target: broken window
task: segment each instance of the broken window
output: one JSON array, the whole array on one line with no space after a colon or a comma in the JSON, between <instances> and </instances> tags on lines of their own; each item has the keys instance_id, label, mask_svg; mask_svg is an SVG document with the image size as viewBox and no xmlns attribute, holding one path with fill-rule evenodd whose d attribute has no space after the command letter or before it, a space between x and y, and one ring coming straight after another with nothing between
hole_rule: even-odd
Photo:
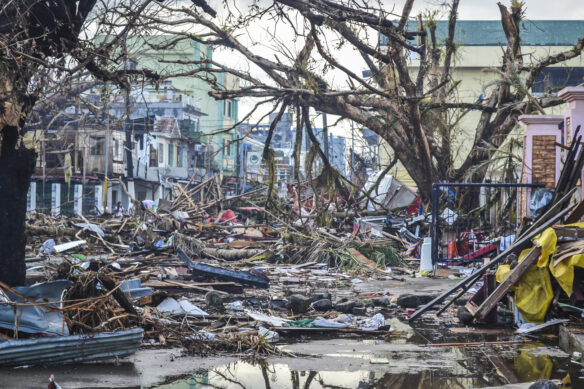
<instances>
[{"instance_id":1,"label":"broken window","mask_svg":"<svg viewBox=\"0 0 584 389\"><path fill-rule=\"evenodd\" d=\"M104 155L105 143L105 138L103 137L94 136L90 136L90 155Z\"/></svg>"},{"instance_id":2,"label":"broken window","mask_svg":"<svg viewBox=\"0 0 584 389\"><path fill-rule=\"evenodd\" d=\"M542 70L536 78L532 88L532 93L539 94L549 92L556 92L567 86L575 86L581 84L584 80L584 67L550 67Z\"/></svg>"}]
</instances>

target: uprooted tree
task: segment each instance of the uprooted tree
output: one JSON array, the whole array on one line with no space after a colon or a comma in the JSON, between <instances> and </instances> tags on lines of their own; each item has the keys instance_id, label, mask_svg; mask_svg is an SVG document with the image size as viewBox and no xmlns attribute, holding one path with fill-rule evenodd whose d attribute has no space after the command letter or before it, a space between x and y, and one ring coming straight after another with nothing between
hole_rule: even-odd
<instances>
[{"instance_id":1,"label":"uprooted tree","mask_svg":"<svg viewBox=\"0 0 584 389\"><path fill-rule=\"evenodd\" d=\"M393 6L384 7L381 2L371 2L316 0L277 0L267 2L253 1L248 10L234 7L226 23L221 25L191 10L186 10L180 25L199 24L207 27L207 33L193 39L223 45L243 56L252 65L245 71L230 65L214 62L214 66L237 75L246 82L239 90L217 90L214 95L218 98L256 97L262 102L273 105L275 111L296 110L300 118L303 106L349 119L375 132L388 143L395 155L416 183L424 200L429 201L433 182L471 180L481 183L487 170L484 165L502 144L515 126L519 115L539 111L563 102L553 94L549 93L533 97L529 91L544 68L579 56L584 46L584 36L569 50L533 61L525 61L521 46L520 22L524 16L523 2L513 1L510 9L498 2L502 25L507 42L501 42L502 63L498 69L491 69L499 78L485 90L484 101L460 101L457 97L458 82L453 76L457 52L455 37L459 0L453 0L447 3L448 31L445 41L439 42L433 15L410 15L414 1L407 0L400 14L393 14ZM472 110L480 111L480 116L474 128L471 151L460 162L456 161L456 128L461 116ZM361 70L346 64L353 59L340 57L339 52L348 45L354 54L362 57L372 76L367 78L361 76ZM260 26L270 31L259 41L247 37ZM408 58L412 53L420 57L419 66L414 72L408 65ZM387 45L376 45L380 36L387 37ZM268 157L269 137L263 157ZM296 150L301 142L301 136L297 136ZM280 31L291 33L279 36Z\"/></svg>"},{"instance_id":2,"label":"uprooted tree","mask_svg":"<svg viewBox=\"0 0 584 389\"><path fill-rule=\"evenodd\" d=\"M51 96L68 96L79 93L82 85L96 81L114 84L123 89L129 89L132 82L155 82L160 80L160 75L149 69L130 69L123 66L125 52L123 44L127 37L149 35L148 29L135 22L143 15L164 18L165 11L158 2L150 0L135 1L131 0L101 1L95 0L16 0L3 2L0 6L0 200L0 240L2 244L0 255L0 280L10 285L24 285L26 271L24 258L26 201L30 178L35 166L36 156L34 150L26 149L23 142L23 130L35 107L43 104L49 108ZM195 4L182 3L183 7L198 8L214 17L216 12L203 0L191 0ZM96 39L103 35L108 39Z\"/></svg>"}]
</instances>

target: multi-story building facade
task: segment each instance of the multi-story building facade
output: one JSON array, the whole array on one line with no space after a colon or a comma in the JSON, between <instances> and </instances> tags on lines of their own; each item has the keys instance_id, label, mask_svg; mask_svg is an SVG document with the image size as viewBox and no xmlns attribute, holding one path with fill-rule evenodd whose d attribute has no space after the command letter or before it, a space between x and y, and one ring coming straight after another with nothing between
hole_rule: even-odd
<instances>
[{"instance_id":1,"label":"multi-story building facade","mask_svg":"<svg viewBox=\"0 0 584 389\"><path fill-rule=\"evenodd\" d=\"M169 182L194 179L195 182L214 173L227 177L236 175L237 144L238 137L235 130L229 130L238 120L238 100L215 100L209 94L213 87L193 72L203 65L188 64L189 60L197 61L212 58L212 48L188 39L169 44L175 37L160 35L147 37L128 38L124 63L127 68L147 68L155 70L168 80L155 87L150 85L136 86L127 97L121 94L108 103L107 114L97 117L77 104L72 104L64 110L69 119L46 121L54 123L52 129L39 128L26 136L31 141L41 139L35 146L40 157L29 195L29 210L35 209L57 213L64 211L89 212L96 208L103 208L103 198L109 210L120 200L127 209L129 202L125 190L111 178L123 178L129 193L138 200L163 198L170 187ZM84 99L98 108L102 106L100 87L84 92ZM218 85L228 88L237 88L237 77L216 72ZM65 158L69 153L74 174L66 185L64 176Z\"/></svg>"},{"instance_id":2,"label":"multi-story building facade","mask_svg":"<svg viewBox=\"0 0 584 389\"><path fill-rule=\"evenodd\" d=\"M453 80L459 82L457 92L459 101L474 103L486 96L486 88L499 78L499 73L484 70L500 68L501 64L502 52L505 48L506 40L500 21L494 20L483 21L477 20L459 20L456 24L456 31L454 39L457 49L452 76ZM568 50L578 42L578 38L584 36L584 21L574 20L523 20L520 25L520 30L523 58L525 63L534 63L549 55ZM558 91L566 86L573 86L582 83L584 76L584 59L580 56L565 62L545 68L538 77L531 93L535 95L546 90ZM458 125L458 136L455 143L459 163L469 153L474 137L474 130L480 116L480 111L471 111L465 115ZM380 139L379 150L381 167L386 166L392 158L392 152L386 143ZM399 163L392 172L399 180L409 185L416 185ZM445 40L448 29L448 21L437 21L436 40L442 44ZM413 74L417 74L420 63L418 55L411 55L408 60L408 67ZM566 105L547 110L551 114L565 111ZM380 44L383 48L386 44L386 37L380 36ZM414 31L418 29L416 23L412 23L410 30ZM524 128L518 125L517 132L522 133Z\"/></svg>"}]
</instances>

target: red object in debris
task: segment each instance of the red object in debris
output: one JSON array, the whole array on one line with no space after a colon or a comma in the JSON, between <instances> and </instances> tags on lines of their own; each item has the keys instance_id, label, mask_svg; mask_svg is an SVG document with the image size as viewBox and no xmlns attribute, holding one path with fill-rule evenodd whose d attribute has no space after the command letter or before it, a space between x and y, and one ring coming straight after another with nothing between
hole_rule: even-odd
<instances>
[{"instance_id":1,"label":"red object in debris","mask_svg":"<svg viewBox=\"0 0 584 389\"><path fill-rule=\"evenodd\" d=\"M416 309L412 308L406 308L405 311L406 314L411 315L416 312Z\"/></svg>"},{"instance_id":2,"label":"red object in debris","mask_svg":"<svg viewBox=\"0 0 584 389\"><path fill-rule=\"evenodd\" d=\"M234 221L236 217L235 212L230 209L228 209L224 211L219 221L219 222L228 221Z\"/></svg>"},{"instance_id":3,"label":"red object in debris","mask_svg":"<svg viewBox=\"0 0 584 389\"><path fill-rule=\"evenodd\" d=\"M456 244L456 241L452 241L448 242L448 258L451 259L458 257L458 252Z\"/></svg>"},{"instance_id":4,"label":"red object in debris","mask_svg":"<svg viewBox=\"0 0 584 389\"><path fill-rule=\"evenodd\" d=\"M412 202L408 208L407 213L410 215L417 215L419 211L420 205L422 204L421 197L419 196L417 196L415 200Z\"/></svg>"},{"instance_id":5,"label":"red object in debris","mask_svg":"<svg viewBox=\"0 0 584 389\"><path fill-rule=\"evenodd\" d=\"M491 253L496 251L498 246L495 244L490 244L486 246L463 256L462 259L467 260L472 260L486 256Z\"/></svg>"}]
</instances>

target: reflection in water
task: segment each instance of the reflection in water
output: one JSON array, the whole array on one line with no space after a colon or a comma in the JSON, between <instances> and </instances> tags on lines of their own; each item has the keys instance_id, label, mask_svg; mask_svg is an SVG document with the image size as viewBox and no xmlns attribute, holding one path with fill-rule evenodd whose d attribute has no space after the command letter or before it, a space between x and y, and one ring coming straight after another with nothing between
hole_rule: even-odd
<instances>
[{"instance_id":1,"label":"reflection in water","mask_svg":"<svg viewBox=\"0 0 584 389\"><path fill-rule=\"evenodd\" d=\"M514 360L514 369L519 379L523 382L536 381L540 379L548 379L551 377L553 368L553 360L547 355L538 355L530 354L527 350L523 350Z\"/></svg>"},{"instance_id":2,"label":"reflection in water","mask_svg":"<svg viewBox=\"0 0 584 389\"><path fill-rule=\"evenodd\" d=\"M519 347L503 351L499 349L485 348L462 348L456 350L456 364L439 368L433 367L423 371L401 372L392 371L391 355L389 365L372 366L371 370L343 371L300 371L291 369L287 364L270 364L266 362L236 362L212 370L195 373L191 377L178 380L169 384L157 387L161 389L195 389L228 388L251 389L262 388L266 389L287 388L294 389L347 388L430 388L434 389L459 388L463 389L505 385L510 383L529 382L544 378L549 379L561 379L565 377L569 362L566 358L558 358L537 354L537 347ZM315 360L316 367L319 360Z\"/></svg>"}]
</instances>

